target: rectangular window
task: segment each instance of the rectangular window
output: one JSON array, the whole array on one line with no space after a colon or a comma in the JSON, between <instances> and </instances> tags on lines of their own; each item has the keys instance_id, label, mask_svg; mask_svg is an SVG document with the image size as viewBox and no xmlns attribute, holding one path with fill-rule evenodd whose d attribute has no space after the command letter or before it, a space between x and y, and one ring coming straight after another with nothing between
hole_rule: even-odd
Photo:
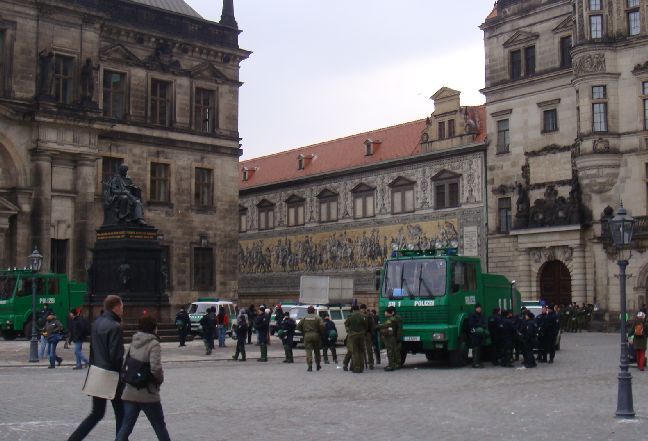
<instances>
[{"instance_id":1,"label":"rectangular window","mask_svg":"<svg viewBox=\"0 0 648 441\"><path fill-rule=\"evenodd\" d=\"M511 197L507 197L503 198L498 198L498 232L502 234L506 234L510 231L511 227L512 216L511 209Z\"/></svg>"},{"instance_id":2,"label":"rectangular window","mask_svg":"<svg viewBox=\"0 0 648 441\"><path fill-rule=\"evenodd\" d=\"M374 206L375 202L374 197L374 191L368 192L358 193L354 195L354 218L362 218L373 217L375 214L375 210Z\"/></svg>"},{"instance_id":3,"label":"rectangular window","mask_svg":"<svg viewBox=\"0 0 648 441\"><path fill-rule=\"evenodd\" d=\"M603 15L590 15L590 38L594 39L598 39L602 38L603 32L602 27L602 23Z\"/></svg>"},{"instance_id":4,"label":"rectangular window","mask_svg":"<svg viewBox=\"0 0 648 441\"><path fill-rule=\"evenodd\" d=\"M126 114L126 78L125 74L105 70L103 78L103 115L110 118L123 119Z\"/></svg>"},{"instance_id":5,"label":"rectangular window","mask_svg":"<svg viewBox=\"0 0 648 441\"><path fill-rule=\"evenodd\" d=\"M601 1L603 0L589 0L589 9L593 11L597 11L601 10Z\"/></svg>"},{"instance_id":6,"label":"rectangular window","mask_svg":"<svg viewBox=\"0 0 648 441\"><path fill-rule=\"evenodd\" d=\"M111 157L102 157L102 182L106 182L112 177L118 174L119 166L123 165L123 158Z\"/></svg>"},{"instance_id":7,"label":"rectangular window","mask_svg":"<svg viewBox=\"0 0 648 441\"><path fill-rule=\"evenodd\" d=\"M557 117L557 109L551 109L543 111L543 133L549 132L553 132L558 130Z\"/></svg>"},{"instance_id":8,"label":"rectangular window","mask_svg":"<svg viewBox=\"0 0 648 441\"><path fill-rule=\"evenodd\" d=\"M239 210L239 232L246 232L247 230L247 209L241 209L243 210Z\"/></svg>"},{"instance_id":9,"label":"rectangular window","mask_svg":"<svg viewBox=\"0 0 648 441\"><path fill-rule=\"evenodd\" d=\"M641 32L640 13L638 9L634 11L630 11L627 15L628 19L628 34L631 36L637 35Z\"/></svg>"},{"instance_id":10,"label":"rectangular window","mask_svg":"<svg viewBox=\"0 0 648 441\"><path fill-rule=\"evenodd\" d=\"M320 200L320 222L328 222L337 221L338 217L337 210L337 205L338 203L337 198L327 198Z\"/></svg>"},{"instance_id":11,"label":"rectangular window","mask_svg":"<svg viewBox=\"0 0 648 441\"><path fill-rule=\"evenodd\" d=\"M50 264L51 272L56 273L63 274L67 274L68 243L68 240L51 239L51 262Z\"/></svg>"},{"instance_id":12,"label":"rectangular window","mask_svg":"<svg viewBox=\"0 0 648 441\"><path fill-rule=\"evenodd\" d=\"M194 115L195 121L194 128L199 131L204 132L213 132L215 128L216 116L216 111L215 92L211 90L196 88L195 93L195 98Z\"/></svg>"},{"instance_id":13,"label":"rectangular window","mask_svg":"<svg viewBox=\"0 0 648 441\"><path fill-rule=\"evenodd\" d=\"M213 206L213 172L211 169L201 168L195 168L195 186L194 203L196 207L207 208Z\"/></svg>"},{"instance_id":14,"label":"rectangular window","mask_svg":"<svg viewBox=\"0 0 648 441\"><path fill-rule=\"evenodd\" d=\"M457 179L452 181L442 182L435 184L435 208L438 209L454 208L459 206L459 183Z\"/></svg>"},{"instance_id":15,"label":"rectangular window","mask_svg":"<svg viewBox=\"0 0 648 441\"><path fill-rule=\"evenodd\" d=\"M632 8L639 7L639 0L627 0L627 6L628 8Z\"/></svg>"},{"instance_id":16,"label":"rectangular window","mask_svg":"<svg viewBox=\"0 0 648 441\"><path fill-rule=\"evenodd\" d=\"M505 153L509 152L510 139L509 126L509 120L507 119L497 121L497 153Z\"/></svg>"},{"instance_id":17,"label":"rectangular window","mask_svg":"<svg viewBox=\"0 0 648 441\"><path fill-rule=\"evenodd\" d=\"M521 78L522 72L522 67L521 50L510 51L510 79L515 80Z\"/></svg>"},{"instance_id":18,"label":"rectangular window","mask_svg":"<svg viewBox=\"0 0 648 441\"><path fill-rule=\"evenodd\" d=\"M560 67L565 68L572 67L572 61L570 51L572 44L572 40L571 36L567 36L560 39Z\"/></svg>"},{"instance_id":19,"label":"rectangular window","mask_svg":"<svg viewBox=\"0 0 648 441\"><path fill-rule=\"evenodd\" d=\"M58 103L71 104L73 99L72 94L74 75L73 68L74 58L57 54L55 54L55 65L54 78L55 96Z\"/></svg>"},{"instance_id":20,"label":"rectangular window","mask_svg":"<svg viewBox=\"0 0 648 441\"><path fill-rule=\"evenodd\" d=\"M274 206L270 206L268 207L259 207L259 217L258 221L259 225L259 230L266 230L274 228Z\"/></svg>"},{"instance_id":21,"label":"rectangular window","mask_svg":"<svg viewBox=\"0 0 648 441\"><path fill-rule=\"evenodd\" d=\"M392 214L410 213L414 211L414 190L413 186L405 186L401 187L394 187L392 190Z\"/></svg>"},{"instance_id":22,"label":"rectangular window","mask_svg":"<svg viewBox=\"0 0 648 441\"><path fill-rule=\"evenodd\" d=\"M525 63L524 61L525 72L525 76L530 76L535 74L535 46L531 46L524 49L524 55Z\"/></svg>"},{"instance_id":23,"label":"rectangular window","mask_svg":"<svg viewBox=\"0 0 648 441\"><path fill-rule=\"evenodd\" d=\"M445 121L441 122L438 122L438 139L445 139Z\"/></svg>"},{"instance_id":24,"label":"rectangular window","mask_svg":"<svg viewBox=\"0 0 648 441\"><path fill-rule=\"evenodd\" d=\"M593 103L593 132L607 132L607 103Z\"/></svg>"},{"instance_id":25,"label":"rectangular window","mask_svg":"<svg viewBox=\"0 0 648 441\"><path fill-rule=\"evenodd\" d=\"M605 99L607 98L606 93L606 86L593 86L592 89L592 99L595 100Z\"/></svg>"},{"instance_id":26,"label":"rectangular window","mask_svg":"<svg viewBox=\"0 0 648 441\"><path fill-rule=\"evenodd\" d=\"M170 168L169 164L152 162L150 168L150 201L153 202L166 203L170 202Z\"/></svg>"},{"instance_id":27,"label":"rectangular window","mask_svg":"<svg viewBox=\"0 0 648 441\"><path fill-rule=\"evenodd\" d=\"M455 121L454 119L450 119L449 121L448 119L448 137L451 138L455 136Z\"/></svg>"},{"instance_id":28,"label":"rectangular window","mask_svg":"<svg viewBox=\"0 0 648 441\"><path fill-rule=\"evenodd\" d=\"M165 126L167 127L171 125L172 97L172 83L155 79L151 80L150 123Z\"/></svg>"},{"instance_id":29,"label":"rectangular window","mask_svg":"<svg viewBox=\"0 0 648 441\"><path fill-rule=\"evenodd\" d=\"M304 202L300 202L296 203L292 203L288 204L288 226L299 226L304 225L305 221L304 218L305 206Z\"/></svg>"},{"instance_id":30,"label":"rectangular window","mask_svg":"<svg viewBox=\"0 0 648 441\"><path fill-rule=\"evenodd\" d=\"M642 83L644 99L643 100L644 123L644 130L648 130L648 81Z\"/></svg>"},{"instance_id":31,"label":"rectangular window","mask_svg":"<svg viewBox=\"0 0 648 441\"><path fill-rule=\"evenodd\" d=\"M198 290L209 290L214 289L214 262L213 249L210 247L195 247L193 250L193 289Z\"/></svg>"}]
</instances>

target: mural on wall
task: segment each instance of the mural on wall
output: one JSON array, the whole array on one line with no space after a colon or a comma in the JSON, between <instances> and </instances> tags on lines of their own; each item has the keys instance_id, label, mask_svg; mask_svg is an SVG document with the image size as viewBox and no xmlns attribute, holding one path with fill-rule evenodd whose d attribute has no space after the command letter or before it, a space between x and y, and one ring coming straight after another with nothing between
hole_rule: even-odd
<instances>
[{"instance_id":1,"label":"mural on wall","mask_svg":"<svg viewBox=\"0 0 648 441\"><path fill-rule=\"evenodd\" d=\"M239 269L240 273L301 272L312 272L332 270L368 268L380 266L393 249L403 249L411 245L416 249L433 249L437 243L447 247L452 240L458 240L457 219L446 220L419 222L405 225L400 224L377 227L369 229L358 228L332 232L283 236L268 239L242 240L239 246Z\"/></svg>"}]
</instances>

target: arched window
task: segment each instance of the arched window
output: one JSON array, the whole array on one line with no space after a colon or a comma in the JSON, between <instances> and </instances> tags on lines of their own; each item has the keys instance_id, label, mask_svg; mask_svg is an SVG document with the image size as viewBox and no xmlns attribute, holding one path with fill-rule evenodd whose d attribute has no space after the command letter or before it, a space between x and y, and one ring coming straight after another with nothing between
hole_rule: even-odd
<instances>
[{"instance_id":1,"label":"arched window","mask_svg":"<svg viewBox=\"0 0 648 441\"><path fill-rule=\"evenodd\" d=\"M414 212L414 182L411 181L402 177L399 177L390 184L392 196L392 214L397 214Z\"/></svg>"},{"instance_id":2,"label":"arched window","mask_svg":"<svg viewBox=\"0 0 648 441\"><path fill-rule=\"evenodd\" d=\"M355 187L352 192L354 203L354 218L358 219L361 218L375 217L375 188L374 188L362 183Z\"/></svg>"},{"instance_id":3,"label":"arched window","mask_svg":"<svg viewBox=\"0 0 648 441\"><path fill-rule=\"evenodd\" d=\"M274 214L275 204L265 199L257 205L258 211L258 226L259 230L266 230L275 228Z\"/></svg>"}]
</instances>

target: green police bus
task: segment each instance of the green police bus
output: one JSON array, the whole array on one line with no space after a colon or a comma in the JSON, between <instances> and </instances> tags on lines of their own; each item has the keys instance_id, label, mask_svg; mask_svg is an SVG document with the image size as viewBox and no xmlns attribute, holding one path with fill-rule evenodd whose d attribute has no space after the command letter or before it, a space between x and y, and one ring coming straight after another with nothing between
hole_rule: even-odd
<instances>
[{"instance_id":1,"label":"green police bus","mask_svg":"<svg viewBox=\"0 0 648 441\"><path fill-rule=\"evenodd\" d=\"M496 307L513 310L514 314L520 313L521 304L520 294L504 276L482 273L480 258L459 256L457 248L441 248L430 250L406 250L394 251L377 273L377 286L379 290L379 307L381 320L387 307L394 306L403 323L403 334L401 338L401 358L404 363L407 354L424 353L429 360L447 359L452 366L463 366L468 362L469 344L467 321L469 314L473 312L476 304L480 302L485 317ZM486 344L491 344L488 338Z\"/></svg>"},{"instance_id":2,"label":"green police bus","mask_svg":"<svg viewBox=\"0 0 648 441\"><path fill-rule=\"evenodd\" d=\"M43 308L44 304L48 304L66 329L69 311L82 305L87 289L86 284L69 281L66 274L38 273L25 269L15 270L0 270L0 330L5 340L12 340L21 335L30 338L32 327L32 286L35 279L36 291L36 304L39 311ZM37 311L36 319L40 318Z\"/></svg>"}]
</instances>

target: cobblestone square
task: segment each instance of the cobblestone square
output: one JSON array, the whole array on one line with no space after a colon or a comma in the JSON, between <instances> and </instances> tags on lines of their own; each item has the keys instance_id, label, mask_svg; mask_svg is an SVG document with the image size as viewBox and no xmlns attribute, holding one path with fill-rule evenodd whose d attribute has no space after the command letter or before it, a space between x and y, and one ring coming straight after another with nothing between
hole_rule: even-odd
<instances>
[{"instance_id":1,"label":"cobblestone square","mask_svg":"<svg viewBox=\"0 0 648 441\"><path fill-rule=\"evenodd\" d=\"M201 361L199 342L193 342L189 350L195 352L195 357L178 358L182 350L170 344L164 344L163 359L176 360L164 363L166 380L162 388L163 405L172 440L293 440L316 439L347 440L552 440L564 438L575 440L645 440L648 427L648 390L646 374L632 367L636 420L627 421L615 420L618 359L618 334L583 333L565 335L554 365L541 365L536 369L508 369L490 366L479 370L469 368L455 369L428 364L423 356L409 356L404 369L391 373L378 369L360 374L347 373L334 364L324 365L321 372L307 372L301 350L296 365L281 364L278 344L273 344L270 363L257 363L258 348L250 345L246 364L228 361L232 348L218 349L210 361ZM79 392L85 372L71 370L70 365L48 371L42 362L38 367L13 366L0 368L0 441L64 440L89 411L90 399ZM88 440L114 440L114 420L109 406L105 420L100 423ZM156 439L145 417L141 415L131 441L149 441ZM8 345L0 343L0 356ZM69 359L72 352L62 352Z\"/></svg>"}]
</instances>

